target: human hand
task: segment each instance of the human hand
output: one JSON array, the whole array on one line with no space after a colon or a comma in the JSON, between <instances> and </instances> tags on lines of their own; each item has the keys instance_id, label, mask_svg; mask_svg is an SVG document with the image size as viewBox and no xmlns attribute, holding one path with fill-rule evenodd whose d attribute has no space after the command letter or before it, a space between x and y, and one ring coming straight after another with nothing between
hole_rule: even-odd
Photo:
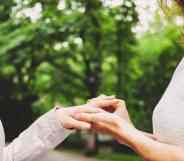
<instances>
[{"instance_id":1,"label":"human hand","mask_svg":"<svg viewBox=\"0 0 184 161\"><path fill-rule=\"evenodd\" d=\"M133 130L131 129L135 129L130 123L123 119L121 117L114 113L110 113L102 110L102 111L95 113L78 113L73 115L73 117L77 120L86 122L91 124L91 128L97 132L108 134L112 135L116 140L122 144L127 144L127 140L126 139L131 131Z\"/></svg>"},{"instance_id":2,"label":"human hand","mask_svg":"<svg viewBox=\"0 0 184 161\"><path fill-rule=\"evenodd\" d=\"M96 107L93 107L90 105L85 104L85 105L69 107L67 108L61 108L57 107L56 114L57 119L58 119L62 126L63 127L66 129L70 129L71 131L71 129L82 130L87 130L91 129L91 124L83 121L75 120L72 116L78 113L96 113L101 111L101 109Z\"/></svg>"},{"instance_id":3,"label":"human hand","mask_svg":"<svg viewBox=\"0 0 184 161\"><path fill-rule=\"evenodd\" d=\"M120 117L127 121L128 122L133 125L132 121L131 120L127 109L126 104L124 100L117 99L113 96L100 95L99 97L91 99L88 102L88 104L90 104L94 106L100 102L101 102L102 105L104 101L105 102L107 103L104 103L104 106L96 106L103 109L108 112L110 112L116 114ZM112 101L115 100L117 101L117 103L112 105L113 104L108 104L108 101Z\"/></svg>"},{"instance_id":4,"label":"human hand","mask_svg":"<svg viewBox=\"0 0 184 161\"><path fill-rule=\"evenodd\" d=\"M99 97L89 100L88 103L90 103L94 105L95 104L99 102L107 101L105 102L107 102L105 108L103 105L102 107L98 106L99 107L103 109L108 112L110 112L114 114L115 114L128 123L132 126L134 126L131 120L127 109L126 104L124 100L117 99L113 96L100 95ZM146 132L140 131L141 132L146 136L154 140L157 140L156 136L155 136L152 134ZM107 100L111 101L113 100L117 100L118 102L118 103L113 105L113 106L109 104L108 104ZM99 124L98 127L99 129L103 129ZM121 144L127 144L125 143L121 141Z\"/></svg>"},{"instance_id":5,"label":"human hand","mask_svg":"<svg viewBox=\"0 0 184 161\"><path fill-rule=\"evenodd\" d=\"M89 99L87 102L87 104L98 108L104 109L104 110L112 113L116 110L118 105L120 101L113 96L99 95L101 96L99 96L95 98Z\"/></svg>"}]
</instances>

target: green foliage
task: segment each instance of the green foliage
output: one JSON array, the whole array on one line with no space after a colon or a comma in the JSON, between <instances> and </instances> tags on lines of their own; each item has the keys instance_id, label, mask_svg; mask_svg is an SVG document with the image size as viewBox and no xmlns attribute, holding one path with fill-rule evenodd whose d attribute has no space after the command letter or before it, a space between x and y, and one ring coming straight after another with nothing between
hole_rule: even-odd
<instances>
[{"instance_id":1,"label":"green foliage","mask_svg":"<svg viewBox=\"0 0 184 161\"><path fill-rule=\"evenodd\" d=\"M83 103L87 98L95 97L100 93L106 92L110 94L121 94L116 92L123 83L122 77L125 77L124 70L121 70L123 63L128 64L130 58L131 52L128 45L134 41L134 36L130 29L137 21L134 2L132 0L128 0L121 6L113 8L103 6L99 0L77 1L73 1L67 0L65 9L60 11L56 9L57 3L49 1L41 1L43 8L42 18L34 24L25 19L13 20L11 16L4 22L0 26L0 43L1 69L3 77L8 76L12 83L17 88L12 92L12 96L19 100L23 100L30 96L36 96L38 99L32 103L33 106L42 110L50 108L57 102L63 104L76 104ZM28 1L26 4L22 3L22 8L33 6L36 1ZM11 64L11 67L7 66L7 64ZM110 76L110 80L105 78ZM111 65L115 68L112 70ZM119 73L118 77L115 73Z\"/></svg>"},{"instance_id":2,"label":"green foliage","mask_svg":"<svg viewBox=\"0 0 184 161\"><path fill-rule=\"evenodd\" d=\"M148 33L144 36L138 39L138 45L133 49L137 51L137 56L132 62L135 67L133 68L134 74L133 85L131 89L136 89L132 93L133 98L128 101L134 108L130 109L135 122L141 129L145 129L151 131L152 119L151 121L153 111L155 106L158 102L165 90L169 82L176 67L180 61L183 56L184 51L183 46L180 42L181 36L181 29L174 25L169 25L164 28L153 34ZM144 118L144 121L140 124L141 119Z\"/></svg>"},{"instance_id":3,"label":"green foliage","mask_svg":"<svg viewBox=\"0 0 184 161\"><path fill-rule=\"evenodd\" d=\"M64 105L71 105L84 103L88 98L95 97L102 93L110 95L115 95L126 100L129 109L135 123L141 128L151 129L151 117L154 106L161 96L170 79L179 59L183 56L183 48L178 42L180 35L180 29L173 25L168 25L164 28L160 27L159 19L156 16L156 25L151 26L157 28L154 34L147 33L138 39L135 38L135 33L132 32L132 28L138 21L135 5L133 0L125 0L122 5L115 7L107 7L102 4L100 0L66 0L66 7L62 10L58 10L56 1L45 0L39 1L43 5L42 17L35 22L30 22L29 18L24 17L20 18L16 18L16 13L11 12L16 3L10 0L5 0L0 5L0 86L3 88L0 97L0 103L9 102L18 102L17 108L23 101L30 108L35 111L40 113L48 111L56 103ZM33 7L37 1L35 0L19 1L19 8L17 12L27 7Z\"/></svg>"}]
</instances>

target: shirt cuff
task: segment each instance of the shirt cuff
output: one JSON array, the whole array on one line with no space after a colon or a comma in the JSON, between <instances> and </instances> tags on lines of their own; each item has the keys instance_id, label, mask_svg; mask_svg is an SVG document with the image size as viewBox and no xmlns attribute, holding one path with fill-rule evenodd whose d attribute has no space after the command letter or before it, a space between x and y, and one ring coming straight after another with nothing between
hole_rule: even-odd
<instances>
[{"instance_id":1,"label":"shirt cuff","mask_svg":"<svg viewBox=\"0 0 184 161\"><path fill-rule=\"evenodd\" d=\"M64 128L63 128L61 124L57 118L56 113L57 108L54 108L54 109L44 115L37 120L37 125L38 129L40 129L39 135L40 139L44 142L43 143L49 148L47 149L54 148L59 144L65 140L73 131L72 130L68 130Z\"/></svg>"}]
</instances>

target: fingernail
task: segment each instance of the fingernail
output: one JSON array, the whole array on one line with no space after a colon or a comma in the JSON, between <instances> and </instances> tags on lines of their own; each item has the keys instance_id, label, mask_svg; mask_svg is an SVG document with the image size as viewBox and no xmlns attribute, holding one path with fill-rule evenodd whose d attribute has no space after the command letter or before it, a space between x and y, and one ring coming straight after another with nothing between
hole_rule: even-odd
<instances>
[{"instance_id":1,"label":"fingernail","mask_svg":"<svg viewBox=\"0 0 184 161\"><path fill-rule=\"evenodd\" d=\"M77 119L80 119L80 114L79 113L75 113L74 115L73 113L73 117Z\"/></svg>"},{"instance_id":2,"label":"fingernail","mask_svg":"<svg viewBox=\"0 0 184 161\"><path fill-rule=\"evenodd\" d=\"M77 114L80 113L80 112L76 110L77 111L72 112L71 114L72 116Z\"/></svg>"}]
</instances>

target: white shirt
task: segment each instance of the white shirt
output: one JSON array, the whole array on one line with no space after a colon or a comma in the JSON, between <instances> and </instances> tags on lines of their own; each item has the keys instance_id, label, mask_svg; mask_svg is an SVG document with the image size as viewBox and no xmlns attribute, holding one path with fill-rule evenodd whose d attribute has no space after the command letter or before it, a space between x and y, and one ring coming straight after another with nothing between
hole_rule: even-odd
<instances>
[{"instance_id":1,"label":"white shirt","mask_svg":"<svg viewBox=\"0 0 184 161\"><path fill-rule=\"evenodd\" d=\"M178 66L168 87L165 92L160 101L156 107L153 114L153 126L154 134L158 137L159 141L170 144L179 146L184 147L184 59L182 59L182 60Z\"/></svg>"},{"instance_id":2,"label":"white shirt","mask_svg":"<svg viewBox=\"0 0 184 161\"><path fill-rule=\"evenodd\" d=\"M65 139L71 132L71 131L65 129L61 126L60 122L56 119L56 115L55 110L51 110L51 111L47 113L41 117L36 121L26 130L19 135L12 143L7 146L5 146L5 137L3 127L1 121L0 124L0 161L32 161L39 158L49 150L55 147Z\"/></svg>"}]
</instances>

